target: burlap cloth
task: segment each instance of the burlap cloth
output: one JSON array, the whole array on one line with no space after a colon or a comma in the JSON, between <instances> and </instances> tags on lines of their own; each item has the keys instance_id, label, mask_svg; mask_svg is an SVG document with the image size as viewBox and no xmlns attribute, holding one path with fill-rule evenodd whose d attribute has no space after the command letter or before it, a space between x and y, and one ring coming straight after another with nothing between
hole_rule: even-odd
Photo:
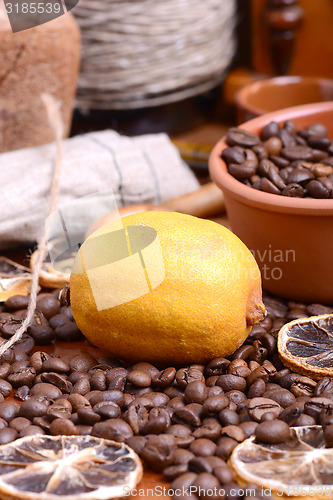
<instances>
[{"instance_id":1,"label":"burlap cloth","mask_svg":"<svg viewBox=\"0 0 333 500\"><path fill-rule=\"evenodd\" d=\"M177 150L165 134L148 135L131 138L121 136L113 131L108 130L79 136L63 141L63 164L60 177L58 207L65 207L74 199L82 197L108 189L112 189L118 207L139 203L151 203L156 204L192 191L199 187L198 181L188 167L181 159ZM35 241L43 229L48 209L52 166L55 155L55 145L49 144L43 146L18 150L0 155L0 183L2 195L2 208L0 212L0 250L19 244ZM107 211L113 208L114 199L110 199L110 207L105 199L103 210ZM81 213L82 225L87 214Z\"/></svg>"}]
</instances>

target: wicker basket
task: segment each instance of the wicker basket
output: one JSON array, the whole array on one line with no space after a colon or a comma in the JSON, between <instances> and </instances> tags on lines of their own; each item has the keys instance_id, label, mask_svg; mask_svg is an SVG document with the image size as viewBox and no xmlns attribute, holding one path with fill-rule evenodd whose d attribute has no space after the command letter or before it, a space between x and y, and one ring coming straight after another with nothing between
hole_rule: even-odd
<instances>
[{"instance_id":1,"label":"wicker basket","mask_svg":"<svg viewBox=\"0 0 333 500\"><path fill-rule=\"evenodd\" d=\"M221 81L234 53L235 0L81 0L73 12L82 30L82 51L81 74L79 78L77 105L81 110L90 109L108 110L117 109L135 109L172 103L200 94L214 87Z\"/></svg>"}]
</instances>

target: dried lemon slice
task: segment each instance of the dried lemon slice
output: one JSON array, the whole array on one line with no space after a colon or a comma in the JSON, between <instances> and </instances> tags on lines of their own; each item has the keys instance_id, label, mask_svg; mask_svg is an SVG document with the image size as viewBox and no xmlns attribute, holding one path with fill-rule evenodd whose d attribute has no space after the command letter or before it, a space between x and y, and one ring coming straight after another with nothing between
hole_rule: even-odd
<instances>
[{"instance_id":1,"label":"dried lemon slice","mask_svg":"<svg viewBox=\"0 0 333 500\"><path fill-rule=\"evenodd\" d=\"M0 256L0 302L4 302L6 300L10 297L17 294L26 295L30 294L31 286L31 274L30 270L26 267L19 264L3 256Z\"/></svg>"},{"instance_id":2,"label":"dried lemon slice","mask_svg":"<svg viewBox=\"0 0 333 500\"><path fill-rule=\"evenodd\" d=\"M58 500L62 498L68 500L102 500L120 498L126 495L142 479L142 466L139 458L129 447L124 444L90 436L35 436L25 437L5 445L0 446L0 499L5 500Z\"/></svg>"},{"instance_id":3,"label":"dried lemon slice","mask_svg":"<svg viewBox=\"0 0 333 500\"><path fill-rule=\"evenodd\" d=\"M288 441L277 444L270 444L258 443L253 436L237 446L230 457L229 464L234 472L237 481L243 486L249 482L262 486L263 495L272 495L277 498L301 497L306 500L318 495L328 500L333 499L333 448L325 448L323 431L321 426L291 427L291 437Z\"/></svg>"},{"instance_id":4,"label":"dried lemon slice","mask_svg":"<svg viewBox=\"0 0 333 500\"><path fill-rule=\"evenodd\" d=\"M288 367L298 373L309 375L316 380L326 376L333 376L333 315L329 314L298 319L284 325L279 332L278 337L278 352L283 363Z\"/></svg>"}]
</instances>

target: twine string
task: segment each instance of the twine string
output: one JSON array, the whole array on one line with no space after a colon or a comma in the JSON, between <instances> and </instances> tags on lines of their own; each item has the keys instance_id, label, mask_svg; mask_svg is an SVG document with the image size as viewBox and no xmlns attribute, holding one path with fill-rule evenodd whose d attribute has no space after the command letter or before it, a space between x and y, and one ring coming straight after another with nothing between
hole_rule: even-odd
<instances>
[{"instance_id":1,"label":"twine string","mask_svg":"<svg viewBox=\"0 0 333 500\"><path fill-rule=\"evenodd\" d=\"M50 201L47 216L51 214L56 209L59 189L59 181L62 164L62 150L63 124L60 111L60 102L55 100L50 94L43 94L41 97L45 106L49 124L54 134L56 146L56 154L53 167L53 172L51 177L50 196ZM28 307L26 316L21 325L12 337L0 347L0 356L6 352L11 347L22 338L22 336L30 325L34 315L36 307L39 281L39 274L48 251L46 231L44 228L38 241L37 250L37 257L32 276L31 289Z\"/></svg>"}]
</instances>

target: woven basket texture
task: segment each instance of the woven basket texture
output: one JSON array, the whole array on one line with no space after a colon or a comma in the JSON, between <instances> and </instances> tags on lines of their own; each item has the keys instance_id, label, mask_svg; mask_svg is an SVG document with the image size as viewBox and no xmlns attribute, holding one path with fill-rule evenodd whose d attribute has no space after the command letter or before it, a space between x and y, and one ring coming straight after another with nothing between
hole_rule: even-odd
<instances>
[{"instance_id":1,"label":"woven basket texture","mask_svg":"<svg viewBox=\"0 0 333 500\"><path fill-rule=\"evenodd\" d=\"M115 109L133 109L166 104L179 101L205 92L214 87L220 82L234 54L235 48L234 30L236 13L235 0L81 0L73 11L82 32L82 49L81 72L78 85L77 105L81 110L90 109L110 110Z\"/></svg>"}]
</instances>

